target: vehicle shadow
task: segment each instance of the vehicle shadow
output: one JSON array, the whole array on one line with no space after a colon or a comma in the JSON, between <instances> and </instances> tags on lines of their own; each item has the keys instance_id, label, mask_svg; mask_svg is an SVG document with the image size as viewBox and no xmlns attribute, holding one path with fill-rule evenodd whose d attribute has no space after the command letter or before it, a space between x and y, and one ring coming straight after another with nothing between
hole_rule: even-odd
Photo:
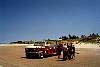
<instances>
[{"instance_id":1,"label":"vehicle shadow","mask_svg":"<svg viewBox=\"0 0 100 67\"><path fill-rule=\"evenodd\" d=\"M42 59L44 58L32 57L27 57L29 58L25 57L21 57L21 58L28 59Z\"/></svg>"},{"instance_id":2,"label":"vehicle shadow","mask_svg":"<svg viewBox=\"0 0 100 67\"><path fill-rule=\"evenodd\" d=\"M62 59L61 59L56 60L59 61L66 61Z\"/></svg>"},{"instance_id":3,"label":"vehicle shadow","mask_svg":"<svg viewBox=\"0 0 100 67\"><path fill-rule=\"evenodd\" d=\"M20 57L23 58L27 58L25 57Z\"/></svg>"}]
</instances>

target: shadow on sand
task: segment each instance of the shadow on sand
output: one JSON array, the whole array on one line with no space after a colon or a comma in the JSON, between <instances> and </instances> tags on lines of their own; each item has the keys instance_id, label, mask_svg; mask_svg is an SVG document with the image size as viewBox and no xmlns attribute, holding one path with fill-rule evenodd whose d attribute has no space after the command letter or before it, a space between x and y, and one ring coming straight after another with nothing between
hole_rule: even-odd
<instances>
[{"instance_id":1,"label":"shadow on sand","mask_svg":"<svg viewBox=\"0 0 100 67\"><path fill-rule=\"evenodd\" d=\"M59 61L66 61L62 59L61 59L56 60Z\"/></svg>"},{"instance_id":2,"label":"shadow on sand","mask_svg":"<svg viewBox=\"0 0 100 67\"><path fill-rule=\"evenodd\" d=\"M25 57L20 57L23 58L27 58Z\"/></svg>"},{"instance_id":3,"label":"shadow on sand","mask_svg":"<svg viewBox=\"0 0 100 67\"><path fill-rule=\"evenodd\" d=\"M21 57L21 58L28 59L42 59L44 58L32 57L27 57L29 58L25 57Z\"/></svg>"}]
</instances>

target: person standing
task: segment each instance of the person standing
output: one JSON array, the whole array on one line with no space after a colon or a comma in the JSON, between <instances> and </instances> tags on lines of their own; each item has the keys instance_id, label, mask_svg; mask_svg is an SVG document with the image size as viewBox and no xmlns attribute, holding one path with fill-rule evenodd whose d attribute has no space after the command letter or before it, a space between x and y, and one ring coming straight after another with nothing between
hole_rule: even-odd
<instances>
[{"instance_id":1,"label":"person standing","mask_svg":"<svg viewBox=\"0 0 100 67\"><path fill-rule=\"evenodd\" d=\"M57 51L58 59L60 59L62 48L62 44L59 44L57 47Z\"/></svg>"},{"instance_id":2,"label":"person standing","mask_svg":"<svg viewBox=\"0 0 100 67\"><path fill-rule=\"evenodd\" d=\"M68 55L68 60L71 60L72 52L72 44L71 42L68 46L68 53L67 51Z\"/></svg>"},{"instance_id":3,"label":"person standing","mask_svg":"<svg viewBox=\"0 0 100 67\"><path fill-rule=\"evenodd\" d=\"M64 44L63 49L63 59L65 62L68 57L67 54L68 49L66 44Z\"/></svg>"},{"instance_id":4,"label":"person standing","mask_svg":"<svg viewBox=\"0 0 100 67\"><path fill-rule=\"evenodd\" d=\"M72 45L72 58L71 56L72 59L75 58L75 47L76 46Z\"/></svg>"}]
</instances>

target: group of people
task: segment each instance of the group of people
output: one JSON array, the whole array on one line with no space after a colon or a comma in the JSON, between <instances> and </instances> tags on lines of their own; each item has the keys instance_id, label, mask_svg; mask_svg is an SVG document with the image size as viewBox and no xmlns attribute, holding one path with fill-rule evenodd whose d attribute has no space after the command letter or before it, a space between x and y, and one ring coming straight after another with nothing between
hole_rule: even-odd
<instances>
[{"instance_id":1,"label":"group of people","mask_svg":"<svg viewBox=\"0 0 100 67\"><path fill-rule=\"evenodd\" d=\"M74 47L73 43L69 43L62 45L63 44L59 44L57 50L58 60L60 58L61 54L62 50L63 52L63 60L68 60L66 59L70 60L75 58L75 45Z\"/></svg>"}]
</instances>

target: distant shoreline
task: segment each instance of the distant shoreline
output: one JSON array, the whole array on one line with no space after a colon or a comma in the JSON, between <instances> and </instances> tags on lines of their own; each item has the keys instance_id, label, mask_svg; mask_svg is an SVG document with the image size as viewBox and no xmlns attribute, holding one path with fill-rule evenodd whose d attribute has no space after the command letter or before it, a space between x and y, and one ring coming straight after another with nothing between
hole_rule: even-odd
<instances>
[{"instance_id":1,"label":"distant shoreline","mask_svg":"<svg viewBox=\"0 0 100 67\"><path fill-rule=\"evenodd\" d=\"M0 46L23 46L32 45L34 44L0 44Z\"/></svg>"}]
</instances>

